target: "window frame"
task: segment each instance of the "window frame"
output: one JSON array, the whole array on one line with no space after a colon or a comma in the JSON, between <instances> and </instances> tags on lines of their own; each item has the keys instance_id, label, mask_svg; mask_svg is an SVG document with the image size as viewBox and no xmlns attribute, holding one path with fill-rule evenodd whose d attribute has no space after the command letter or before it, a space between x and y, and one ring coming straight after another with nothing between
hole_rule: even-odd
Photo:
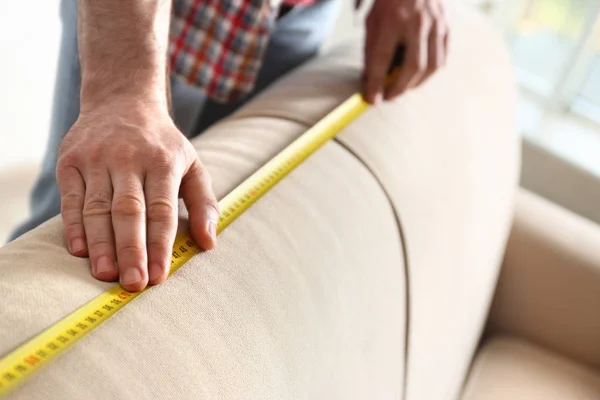
<instances>
[{"instance_id":1,"label":"window frame","mask_svg":"<svg viewBox=\"0 0 600 400\"><path fill-rule=\"evenodd\" d=\"M593 46L596 35L600 35L600 2L591 0L595 6L587 19L580 35L568 57L572 62L565 64L554 82L554 88L527 71L516 68L517 79L520 89L527 92L528 97L533 98L541 104L546 110L563 114L570 114L570 117L585 119L587 123L591 122L600 125L600 105L578 98L587 78L593 67L593 63L596 56ZM477 6L486 12L507 36L509 40L513 37L514 25L527 6L527 2L520 0L477 0Z\"/></svg>"}]
</instances>

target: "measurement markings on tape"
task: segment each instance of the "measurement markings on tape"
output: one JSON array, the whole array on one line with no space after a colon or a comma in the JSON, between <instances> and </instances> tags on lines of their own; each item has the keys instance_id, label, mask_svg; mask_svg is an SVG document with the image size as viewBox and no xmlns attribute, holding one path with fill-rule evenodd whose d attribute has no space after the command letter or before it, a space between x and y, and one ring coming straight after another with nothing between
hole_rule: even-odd
<instances>
[{"instance_id":1,"label":"measurement markings on tape","mask_svg":"<svg viewBox=\"0 0 600 400\"><path fill-rule=\"evenodd\" d=\"M135 293L129 292L117 284L13 351L0 360L0 397L27 380L37 371L79 341L105 321L151 287ZM219 202L220 216L216 233L220 233L252 205L313 153L365 110L368 106L360 94L354 94L288 146L232 191ZM194 256L201 251L188 232L176 236L173 248L170 276Z\"/></svg>"}]
</instances>

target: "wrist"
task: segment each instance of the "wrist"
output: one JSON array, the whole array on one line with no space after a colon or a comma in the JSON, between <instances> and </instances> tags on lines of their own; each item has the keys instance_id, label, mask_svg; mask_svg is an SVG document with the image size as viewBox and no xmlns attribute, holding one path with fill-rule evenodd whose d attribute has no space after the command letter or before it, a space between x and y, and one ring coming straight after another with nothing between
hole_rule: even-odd
<instances>
[{"instance_id":1,"label":"wrist","mask_svg":"<svg viewBox=\"0 0 600 400\"><path fill-rule=\"evenodd\" d=\"M142 71L138 70L131 73L124 71L120 71L113 76L106 76L100 71L87 70L82 72L81 103L81 112L91 108L97 108L103 105L116 103L135 104L160 107L166 109L169 101L167 97L167 80L165 74L160 74L154 71Z\"/></svg>"},{"instance_id":2,"label":"wrist","mask_svg":"<svg viewBox=\"0 0 600 400\"><path fill-rule=\"evenodd\" d=\"M98 97L89 98L86 100L82 99L80 105L80 118L88 120L100 118L105 121L110 120L115 121L115 119L124 123L142 124L146 121L151 120L158 120L171 119L168 108L165 102L157 101L144 95L137 95L130 93L122 93L122 94L106 96L103 101L99 101Z\"/></svg>"}]
</instances>

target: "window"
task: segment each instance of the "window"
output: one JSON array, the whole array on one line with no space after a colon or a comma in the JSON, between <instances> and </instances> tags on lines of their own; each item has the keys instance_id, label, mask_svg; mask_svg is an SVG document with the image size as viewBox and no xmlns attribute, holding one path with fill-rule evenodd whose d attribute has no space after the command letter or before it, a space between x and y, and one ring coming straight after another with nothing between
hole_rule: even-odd
<instances>
[{"instance_id":1,"label":"window","mask_svg":"<svg viewBox=\"0 0 600 400\"><path fill-rule=\"evenodd\" d=\"M587 27L593 19L593 13L596 5L590 0L528 0L522 2L518 17L509 32L509 36L520 82L542 96L551 96L555 90L559 88L563 77L568 71L572 65L572 59L578 51L580 40L585 33Z\"/></svg>"},{"instance_id":2,"label":"window","mask_svg":"<svg viewBox=\"0 0 600 400\"><path fill-rule=\"evenodd\" d=\"M600 124L600 28L597 27L593 40L595 41L591 49L590 64L591 65L580 89L572 105L572 109L580 114L584 115Z\"/></svg>"},{"instance_id":3,"label":"window","mask_svg":"<svg viewBox=\"0 0 600 400\"><path fill-rule=\"evenodd\" d=\"M524 136L539 143L591 171L600 175L600 0L478 0L479 6L488 13L504 32L513 56L515 70L520 89L519 126Z\"/></svg>"}]
</instances>

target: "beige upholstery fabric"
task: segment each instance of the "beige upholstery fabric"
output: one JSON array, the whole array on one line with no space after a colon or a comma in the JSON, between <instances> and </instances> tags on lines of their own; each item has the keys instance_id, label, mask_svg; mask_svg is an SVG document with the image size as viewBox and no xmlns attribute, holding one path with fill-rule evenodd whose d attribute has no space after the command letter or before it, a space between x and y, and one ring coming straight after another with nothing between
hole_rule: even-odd
<instances>
[{"instance_id":1,"label":"beige upholstery fabric","mask_svg":"<svg viewBox=\"0 0 600 400\"><path fill-rule=\"evenodd\" d=\"M255 399L331 399L400 398L403 390L406 304L405 269L399 232L391 206L377 182L354 156L333 142L319 152L220 236L218 249L194 259L165 284L155 287L21 388L11 399L75 399L94 392L94 398L158 398ZM70 257L65 250L59 220L54 220L0 250L0 291L5 302L14 306L0 308L0 355L109 287L90 278L87 261ZM256 115L226 121L194 142L210 172L219 198L304 130L304 125L264 116ZM271 102L286 109L288 97L274 93L258 101L257 110L268 110ZM315 98L343 98L343 92L314 91ZM303 115L303 108L296 107L296 115Z\"/></svg>"},{"instance_id":2,"label":"beige upholstery fabric","mask_svg":"<svg viewBox=\"0 0 600 400\"><path fill-rule=\"evenodd\" d=\"M13 395L15 399L76 399L94 392L96 398L159 398L264 399L400 399L404 390L406 325L409 307L408 400L447 400L457 396L481 328L507 233L518 166L518 147L513 125L514 92L507 54L499 38L482 18L466 11L454 15L451 55L447 69L419 90L363 116L344 132L337 143L329 144L221 235L218 250L197 257L165 284L154 288ZM211 175L220 198L251 172L359 87L361 42L356 42L302 68L194 142ZM54 220L0 250L0 292L13 307L0 310L0 355L108 287L91 279L86 261L67 256L58 220ZM406 290L403 240L408 250L410 291ZM402 223L400 231L394 213L398 214Z\"/></svg>"},{"instance_id":3,"label":"beige upholstery fabric","mask_svg":"<svg viewBox=\"0 0 600 400\"><path fill-rule=\"evenodd\" d=\"M393 103L370 111L339 135L339 141L353 151L376 175L389 194L400 216L408 254L410 306L407 399L412 400L448 400L458 395L485 320L510 226L513 199L516 189L519 168L519 142L514 126L515 91L509 57L500 37L483 18L470 11L457 9L453 17L448 66L422 87ZM339 52L331 55L328 64L316 64L306 69L304 74L285 79L285 84L274 88L275 95L262 112L310 124L338 100L333 96L314 96L322 91L329 93L352 92L346 81L353 79L352 69L358 68L360 58L347 58ZM240 115L258 113L263 103L257 103L243 110ZM285 106L274 103L280 97L290 98ZM301 108L304 112L299 115L294 111Z\"/></svg>"},{"instance_id":4,"label":"beige upholstery fabric","mask_svg":"<svg viewBox=\"0 0 600 400\"><path fill-rule=\"evenodd\" d=\"M233 399L400 398L403 377L405 305L404 270L400 240L390 205L379 187L360 163L339 146L330 144L221 235L218 250L197 257L162 286L155 287L15 393L14 399L73 399L92 392L95 398L175 398L178 393L186 398ZM75 260L65 252L59 221L55 220L0 250L0 291L5 302L15 306L0 309L0 353L3 353L108 287L91 279L86 260ZM257 130L240 121L222 126L223 140L215 135L201 139L197 145L206 144L208 165L221 194L251 168L252 162L275 148L277 136L289 137L303 130L296 124L262 120ZM231 142L228 132L242 132L253 139ZM225 169L212 162L211 151L218 147Z\"/></svg>"},{"instance_id":5,"label":"beige upholstery fabric","mask_svg":"<svg viewBox=\"0 0 600 400\"><path fill-rule=\"evenodd\" d=\"M484 346L477 356L467 385L462 400L596 400L600 398L600 374L584 367L572 361L526 341L509 337L501 336L494 338Z\"/></svg>"},{"instance_id":6,"label":"beige upholstery fabric","mask_svg":"<svg viewBox=\"0 0 600 400\"><path fill-rule=\"evenodd\" d=\"M446 70L436 76L420 90L409 94L393 106L381 108L349 129L340 139L371 167L383 183L400 213L408 259L410 320L407 379L407 400L445 400L455 398L459 391L485 321L509 229L514 194L517 186L519 166L519 141L514 126L515 91L508 54L498 34L479 16L465 12L456 15L452 27L451 53ZM360 133L369 130L370 136Z\"/></svg>"},{"instance_id":7,"label":"beige upholstery fabric","mask_svg":"<svg viewBox=\"0 0 600 400\"><path fill-rule=\"evenodd\" d=\"M523 190L519 196L516 216L490 317L490 334L507 333L524 337L584 363L600 369L600 226L529 192Z\"/></svg>"}]
</instances>

